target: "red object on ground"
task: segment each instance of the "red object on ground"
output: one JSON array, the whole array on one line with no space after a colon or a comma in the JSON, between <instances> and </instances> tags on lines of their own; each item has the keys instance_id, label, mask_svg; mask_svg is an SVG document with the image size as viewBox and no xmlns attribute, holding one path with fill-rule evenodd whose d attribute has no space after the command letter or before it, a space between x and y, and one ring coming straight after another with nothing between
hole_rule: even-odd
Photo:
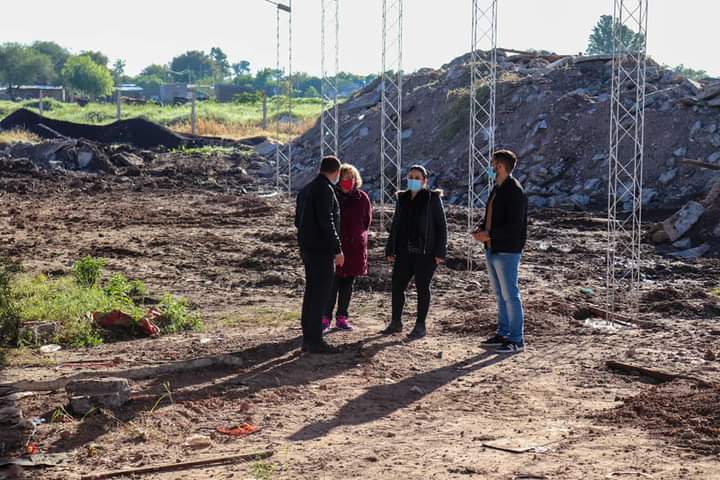
<instances>
[{"instance_id":1,"label":"red object on ground","mask_svg":"<svg viewBox=\"0 0 720 480\"><path fill-rule=\"evenodd\" d=\"M216 430L220 433L238 437L249 435L256 432L260 430L259 428L255 426L248 423L243 423L242 425L232 428L220 427Z\"/></svg>"},{"instance_id":2,"label":"red object on ground","mask_svg":"<svg viewBox=\"0 0 720 480\"><path fill-rule=\"evenodd\" d=\"M39 450L35 442L29 442L26 446L26 452L28 455L32 455L38 453Z\"/></svg>"},{"instance_id":3,"label":"red object on ground","mask_svg":"<svg viewBox=\"0 0 720 480\"><path fill-rule=\"evenodd\" d=\"M118 310L114 310L108 313L98 312L94 312L92 316L95 323L99 326L105 328L122 328L131 329L135 324L134 319L129 315ZM137 322L138 327L148 336L158 336L160 332L158 327L152 321L163 317L162 313L155 309L150 309L142 319Z\"/></svg>"},{"instance_id":4,"label":"red object on ground","mask_svg":"<svg viewBox=\"0 0 720 480\"><path fill-rule=\"evenodd\" d=\"M97 325L104 328L123 327L130 327L135 323L132 317L118 310L114 310L108 313L96 312L93 313L93 319Z\"/></svg>"}]
</instances>

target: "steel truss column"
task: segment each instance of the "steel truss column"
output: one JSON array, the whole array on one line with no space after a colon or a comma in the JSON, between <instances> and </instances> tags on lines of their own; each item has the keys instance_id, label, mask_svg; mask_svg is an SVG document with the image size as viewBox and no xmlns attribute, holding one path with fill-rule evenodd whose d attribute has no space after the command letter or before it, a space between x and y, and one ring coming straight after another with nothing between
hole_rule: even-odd
<instances>
[{"instance_id":1,"label":"steel truss column","mask_svg":"<svg viewBox=\"0 0 720 480\"><path fill-rule=\"evenodd\" d=\"M392 216L392 212L384 207L395 204L397 190L401 187L402 165L402 79L403 0L383 0L382 25L382 59L381 82L381 115L380 168L381 190L380 196L381 210L381 228L385 230Z\"/></svg>"},{"instance_id":2,"label":"steel truss column","mask_svg":"<svg viewBox=\"0 0 720 480\"><path fill-rule=\"evenodd\" d=\"M495 144L495 120L497 65L496 47L497 43L497 0L472 0L472 15L469 101L470 105L469 153L468 164L468 230L472 231L477 225L481 209L485 207L487 196L494 182L486 173L490 167ZM470 240L468 250L468 269L472 269L473 260L479 247L477 242Z\"/></svg>"},{"instance_id":3,"label":"steel truss column","mask_svg":"<svg viewBox=\"0 0 720 480\"><path fill-rule=\"evenodd\" d=\"M321 150L321 157L328 155L339 156L338 142L339 138L338 84L339 60L339 0L321 0L321 95L323 107L320 120L321 126L320 132L321 138L320 146Z\"/></svg>"},{"instance_id":4,"label":"steel truss column","mask_svg":"<svg viewBox=\"0 0 720 480\"><path fill-rule=\"evenodd\" d=\"M276 150L276 187L279 192L291 193L292 184L291 180L292 172L292 148L293 102L292 62L293 58L292 41L292 0L287 0L288 4L277 3L276 18L276 57L277 83L275 105L275 116L276 138L278 142ZM281 12L287 12L288 37L287 50L287 64L283 64L281 56Z\"/></svg>"},{"instance_id":5,"label":"steel truss column","mask_svg":"<svg viewBox=\"0 0 720 480\"><path fill-rule=\"evenodd\" d=\"M612 320L615 313L623 308L637 314L639 305L642 202L642 187L644 148L644 126L646 71L646 45L648 0L615 0L613 20L613 62L612 73L608 192L607 298L608 319ZM638 35L627 35L628 28Z\"/></svg>"}]
</instances>

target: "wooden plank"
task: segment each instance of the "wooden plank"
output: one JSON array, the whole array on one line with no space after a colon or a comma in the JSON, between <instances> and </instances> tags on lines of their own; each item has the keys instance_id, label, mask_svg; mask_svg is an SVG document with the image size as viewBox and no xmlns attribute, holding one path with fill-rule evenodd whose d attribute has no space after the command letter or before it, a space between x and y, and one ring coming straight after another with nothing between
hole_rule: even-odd
<instances>
[{"instance_id":1,"label":"wooden plank","mask_svg":"<svg viewBox=\"0 0 720 480\"><path fill-rule=\"evenodd\" d=\"M188 469L203 466L233 462L243 462L267 459L275 454L272 450L253 453L216 457L185 462L164 464L150 466L109 471L89 474L81 476L81 480L98 480L122 476L163 472Z\"/></svg>"},{"instance_id":2,"label":"wooden plank","mask_svg":"<svg viewBox=\"0 0 720 480\"><path fill-rule=\"evenodd\" d=\"M655 379L661 382L668 382L680 379L692 381L696 382L701 385L707 387L713 386L713 384L703 379L687 375L674 373L651 369L645 367L627 364L611 360L606 361L607 369L644 376Z\"/></svg>"}]
</instances>

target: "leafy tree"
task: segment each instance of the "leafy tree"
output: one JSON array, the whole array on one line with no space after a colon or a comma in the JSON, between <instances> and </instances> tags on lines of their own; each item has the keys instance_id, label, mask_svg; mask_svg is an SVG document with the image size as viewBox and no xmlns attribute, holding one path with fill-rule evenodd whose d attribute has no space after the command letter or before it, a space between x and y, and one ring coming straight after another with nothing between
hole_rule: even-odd
<instances>
[{"instance_id":1,"label":"leafy tree","mask_svg":"<svg viewBox=\"0 0 720 480\"><path fill-rule=\"evenodd\" d=\"M11 93L13 88L22 84L39 83L46 83L50 81L54 75L52 62L50 57L30 47L14 43L0 44L0 79L8 84Z\"/></svg>"},{"instance_id":2,"label":"leafy tree","mask_svg":"<svg viewBox=\"0 0 720 480\"><path fill-rule=\"evenodd\" d=\"M170 68L175 74L175 80L187 82L196 82L207 77L211 77L215 69L215 61L203 51L189 51L174 58L171 63Z\"/></svg>"},{"instance_id":3,"label":"leafy tree","mask_svg":"<svg viewBox=\"0 0 720 480\"><path fill-rule=\"evenodd\" d=\"M278 84L278 79L282 77L282 73L275 69L267 68L258 71L255 76L254 85L255 89L264 93L267 95L274 95L279 92L274 91Z\"/></svg>"},{"instance_id":4,"label":"leafy tree","mask_svg":"<svg viewBox=\"0 0 720 480\"><path fill-rule=\"evenodd\" d=\"M95 63L100 66L107 68L109 63L109 59L106 55L101 52L97 51L84 51L80 54L88 57Z\"/></svg>"},{"instance_id":5,"label":"leafy tree","mask_svg":"<svg viewBox=\"0 0 720 480\"><path fill-rule=\"evenodd\" d=\"M113 66L112 72L113 78L116 84L120 83L125 71L126 63L123 59L117 59Z\"/></svg>"},{"instance_id":6,"label":"leafy tree","mask_svg":"<svg viewBox=\"0 0 720 480\"><path fill-rule=\"evenodd\" d=\"M673 71L693 80L702 80L708 77L707 71L703 70L697 70L687 67L686 68L682 63L673 69Z\"/></svg>"},{"instance_id":7,"label":"leafy tree","mask_svg":"<svg viewBox=\"0 0 720 480\"><path fill-rule=\"evenodd\" d=\"M250 75L250 62L246 60L241 60L241 61L232 65L233 73L237 76L246 75Z\"/></svg>"},{"instance_id":8,"label":"leafy tree","mask_svg":"<svg viewBox=\"0 0 720 480\"><path fill-rule=\"evenodd\" d=\"M312 98L317 98L321 97L319 92L315 87L311 85L305 90L304 95L305 97Z\"/></svg>"},{"instance_id":9,"label":"leafy tree","mask_svg":"<svg viewBox=\"0 0 720 480\"><path fill-rule=\"evenodd\" d=\"M164 81L169 81L171 77L170 70L166 65L152 64L142 70L139 76L148 77L156 77L161 79Z\"/></svg>"},{"instance_id":10,"label":"leafy tree","mask_svg":"<svg viewBox=\"0 0 720 480\"><path fill-rule=\"evenodd\" d=\"M613 54L613 17L609 15L602 15L594 28L589 38L587 50L587 55L608 54ZM620 29L621 50L626 51L636 51L640 49L645 41L644 35L635 32L625 25L621 24L618 21L616 26Z\"/></svg>"},{"instance_id":11,"label":"leafy tree","mask_svg":"<svg viewBox=\"0 0 720 480\"><path fill-rule=\"evenodd\" d=\"M99 65L92 60L89 56L83 54L69 58L62 72L62 77L66 85L93 97L109 95L112 93L113 83L112 74L106 67Z\"/></svg>"},{"instance_id":12,"label":"leafy tree","mask_svg":"<svg viewBox=\"0 0 720 480\"><path fill-rule=\"evenodd\" d=\"M37 41L32 44L33 49L50 57L57 80L59 79L63 67L68 58L71 56L70 52L65 48L54 42L50 41Z\"/></svg>"},{"instance_id":13,"label":"leafy tree","mask_svg":"<svg viewBox=\"0 0 720 480\"><path fill-rule=\"evenodd\" d=\"M215 63L215 69L220 79L224 78L230 74L231 70L227 55L223 51L220 47L211 47L210 55Z\"/></svg>"}]
</instances>

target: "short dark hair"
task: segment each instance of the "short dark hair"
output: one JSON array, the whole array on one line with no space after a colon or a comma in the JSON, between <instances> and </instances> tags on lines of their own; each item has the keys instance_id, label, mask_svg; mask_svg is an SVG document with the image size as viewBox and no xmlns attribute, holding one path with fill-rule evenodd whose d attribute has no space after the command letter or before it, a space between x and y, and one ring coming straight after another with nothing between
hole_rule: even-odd
<instances>
[{"instance_id":1,"label":"short dark hair","mask_svg":"<svg viewBox=\"0 0 720 480\"><path fill-rule=\"evenodd\" d=\"M337 157L333 156L326 156L321 159L320 172L323 173L334 173L340 170L341 164Z\"/></svg>"},{"instance_id":2,"label":"short dark hair","mask_svg":"<svg viewBox=\"0 0 720 480\"><path fill-rule=\"evenodd\" d=\"M424 179L428 179L428 173L427 169L423 166L418 164L414 164L416 165L412 165L408 170L408 173L413 170L415 170L421 173Z\"/></svg>"},{"instance_id":3,"label":"short dark hair","mask_svg":"<svg viewBox=\"0 0 720 480\"><path fill-rule=\"evenodd\" d=\"M503 164L508 172L511 173L514 169L517 163L517 156L513 151L504 149L495 151L493 155L493 160Z\"/></svg>"}]
</instances>

